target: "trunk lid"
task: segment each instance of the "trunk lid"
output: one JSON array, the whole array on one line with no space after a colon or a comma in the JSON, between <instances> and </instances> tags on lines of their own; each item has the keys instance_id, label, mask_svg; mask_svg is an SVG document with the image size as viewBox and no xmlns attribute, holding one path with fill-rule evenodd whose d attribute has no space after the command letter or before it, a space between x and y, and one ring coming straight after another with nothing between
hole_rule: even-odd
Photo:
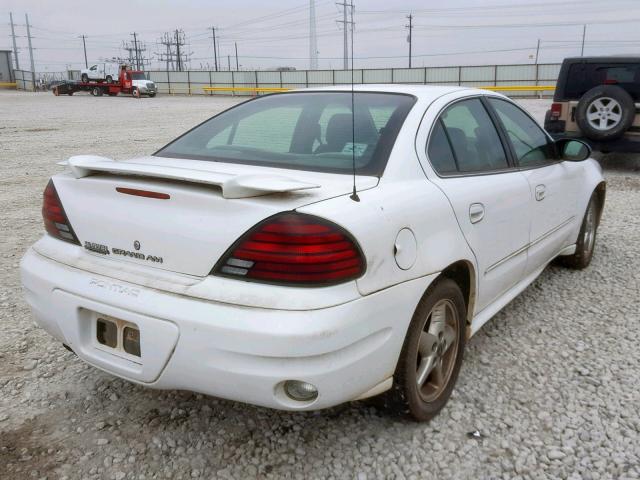
<instances>
[{"instance_id":1,"label":"trunk lid","mask_svg":"<svg viewBox=\"0 0 640 480\"><path fill-rule=\"evenodd\" d=\"M72 157L68 163L72 172L55 176L53 180L66 214L80 242L89 254L196 276L206 276L218 260L237 239L257 223L274 214L350 193L352 189L352 177L348 175L321 173L191 160L148 157L119 162L99 157ZM358 190L373 188L378 184L378 178L360 176L355 179ZM119 192L116 188L157 192L168 198L152 198Z\"/></svg>"}]
</instances>

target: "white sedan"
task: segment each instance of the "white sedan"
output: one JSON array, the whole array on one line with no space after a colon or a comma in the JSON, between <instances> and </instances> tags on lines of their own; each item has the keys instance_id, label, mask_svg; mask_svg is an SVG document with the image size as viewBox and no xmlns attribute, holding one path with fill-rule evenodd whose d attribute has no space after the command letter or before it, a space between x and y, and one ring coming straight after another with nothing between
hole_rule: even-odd
<instances>
[{"instance_id":1,"label":"white sedan","mask_svg":"<svg viewBox=\"0 0 640 480\"><path fill-rule=\"evenodd\" d=\"M67 172L55 175L44 190L43 218L47 233L30 248L20 263L25 294L38 324L89 364L136 383L155 388L182 389L289 411L318 409L387 392L389 404L419 420L429 420L445 405L457 380L466 341L497 312L530 284L554 258L575 269L590 265L606 189L600 167L583 143L567 140L554 142L525 111L501 94L458 87L366 85L354 88L336 87L264 96L242 103L197 126L152 155L121 162L89 155L69 158Z\"/></svg>"}]
</instances>

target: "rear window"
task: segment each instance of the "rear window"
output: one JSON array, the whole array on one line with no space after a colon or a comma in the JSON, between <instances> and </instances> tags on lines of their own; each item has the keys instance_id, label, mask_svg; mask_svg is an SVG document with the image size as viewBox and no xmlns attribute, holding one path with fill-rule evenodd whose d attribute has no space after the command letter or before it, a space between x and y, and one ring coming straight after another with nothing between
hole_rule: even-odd
<instances>
[{"instance_id":1,"label":"rear window","mask_svg":"<svg viewBox=\"0 0 640 480\"><path fill-rule=\"evenodd\" d=\"M352 173L352 155L355 154L356 174L381 176L398 132L415 101L413 96L401 94L355 92L353 99L356 115L352 117L352 92L304 92L263 96L241 104L212 118L188 132L157 152L156 156L254 165L325 172ZM355 123L355 142L352 127Z\"/></svg>"},{"instance_id":2,"label":"rear window","mask_svg":"<svg viewBox=\"0 0 640 480\"><path fill-rule=\"evenodd\" d=\"M578 100L588 91L596 86L608 84L611 85L618 85L631 94L634 99L638 100L640 97L640 64L626 63L607 64L589 63L575 63L570 65L567 77L564 95L565 99L571 99Z\"/></svg>"}]
</instances>

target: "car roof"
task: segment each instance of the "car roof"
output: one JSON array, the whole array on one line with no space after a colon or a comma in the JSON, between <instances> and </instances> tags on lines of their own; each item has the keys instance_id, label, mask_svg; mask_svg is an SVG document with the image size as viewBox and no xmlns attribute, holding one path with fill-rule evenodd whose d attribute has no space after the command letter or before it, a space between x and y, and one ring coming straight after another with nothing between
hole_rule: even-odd
<instances>
[{"instance_id":1,"label":"car roof","mask_svg":"<svg viewBox=\"0 0 640 480\"><path fill-rule=\"evenodd\" d=\"M476 90L479 92L490 93L486 91L459 86L422 85L418 84L356 84L352 86L351 84L338 85L325 87L312 87L296 90L300 92L325 91L331 91L350 92L352 88L356 92L394 93L399 94L407 94L415 96L422 100L427 99L434 99L446 94L468 90Z\"/></svg>"},{"instance_id":2,"label":"car roof","mask_svg":"<svg viewBox=\"0 0 640 480\"><path fill-rule=\"evenodd\" d=\"M570 57L564 59L563 63L640 63L640 56L627 56L621 55L617 56L613 55L611 56L603 56L581 57Z\"/></svg>"}]
</instances>

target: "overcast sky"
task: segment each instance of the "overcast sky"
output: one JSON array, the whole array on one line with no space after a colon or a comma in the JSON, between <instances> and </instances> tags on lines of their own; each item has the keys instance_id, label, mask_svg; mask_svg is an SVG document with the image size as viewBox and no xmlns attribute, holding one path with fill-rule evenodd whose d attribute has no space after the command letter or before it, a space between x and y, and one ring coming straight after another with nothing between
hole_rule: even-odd
<instances>
[{"instance_id":1,"label":"overcast sky","mask_svg":"<svg viewBox=\"0 0 640 480\"><path fill-rule=\"evenodd\" d=\"M85 65L80 35L85 34L89 63L112 57L123 57L122 42L133 40L131 33L136 32L147 48L145 55L152 59L150 68L159 68L157 53L165 50L157 42L164 32L184 30L191 56L190 66L194 69L214 64L210 26L217 27L223 68L227 69L227 55L231 55L231 65L235 68L234 42L237 42L241 69L266 69L281 66L307 68L309 64L309 0L208 0L112 0L93 4L87 0L2 0L0 7L0 48L12 49L8 14L13 11L21 68L28 68L29 62L24 13L29 14L32 31L36 71L64 71L67 65L77 69ZM583 24L587 24L585 54L640 54L640 0L450 0L446 2L431 0L355 0L354 56L356 68L401 67L408 66L407 14L413 14L413 66L534 63L537 41L541 40L539 63L560 62L563 57L580 54ZM319 68L342 68L343 43L340 7L334 1L316 0L317 36Z\"/></svg>"}]
</instances>

